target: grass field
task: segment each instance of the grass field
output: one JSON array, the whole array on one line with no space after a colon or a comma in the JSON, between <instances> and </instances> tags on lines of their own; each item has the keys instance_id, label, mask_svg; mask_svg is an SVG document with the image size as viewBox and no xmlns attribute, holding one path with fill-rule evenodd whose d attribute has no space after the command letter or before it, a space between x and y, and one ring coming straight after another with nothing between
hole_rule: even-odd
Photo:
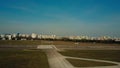
<instances>
[{"instance_id":1,"label":"grass field","mask_svg":"<svg viewBox=\"0 0 120 68\"><path fill-rule=\"evenodd\" d=\"M0 68L49 68L49 67L48 63L47 58L44 52L35 50L0 50ZM120 58L118 57L120 57L119 52L120 54L120 50L65 50L65 52L59 52L62 54L68 56L79 57L84 58L99 59L107 60L116 61L120 62ZM53 41L37 40L17 40L19 41L15 40L0 40L0 45L52 45L50 44L57 45L76 45L75 42L63 41ZM95 62L87 61L83 61L72 59L67 59L69 62L77 64L77 65L74 66L80 65L77 63L87 63L84 65L88 66L90 66L89 63L93 63ZM89 45L87 46L91 45L89 46L100 45L100 46L109 45L107 46L113 45L113 46L115 45L120 46L117 44L111 44L95 43L96 44L90 43L80 43L76 46L82 45L83 46ZM103 63L96 63L97 67L98 66L102 64L105 64ZM106 63L105 65L110 65L108 64ZM109 64L111 65L113 64ZM88 62L88 65L87 64Z\"/></svg>"},{"instance_id":2,"label":"grass field","mask_svg":"<svg viewBox=\"0 0 120 68\"><path fill-rule=\"evenodd\" d=\"M120 62L120 50L67 50L64 52L60 52L62 55L74 57L86 58L93 59L98 59L107 60Z\"/></svg>"},{"instance_id":3,"label":"grass field","mask_svg":"<svg viewBox=\"0 0 120 68\"><path fill-rule=\"evenodd\" d=\"M0 45L52 45L50 44L57 45L76 45L75 43L77 42L63 41L54 41L40 40L0 40ZM88 45L92 46L96 46L94 45L101 46L107 46L105 45L109 46L113 45L114 46L120 46L120 44L111 44L97 43L85 43L79 42L81 43L77 44L78 45L87 46L85 45L90 46Z\"/></svg>"},{"instance_id":4,"label":"grass field","mask_svg":"<svg viewBox=\"0 0 120 68\"><path fill-rule=\"evenodd\" d=\"M0 68L49 68L48 61L45 53L39 50L1 50L0 53Z\"/></svg>"},{"instance_id":5,"label":"grass field","mask_svg":"<svg viewBox=\"0 0 120 68\"><path fill-rule=\"evenodd\" d=\"M83 60L73 59L69 59L67 58L68 61L72 64L74 65L72 66L79 67L90 67L103 66L108 66L117 65L115 64L102 62L91 61Z\"/></svg>"},{"instance_id":6,"label":"grass field","mask_svg":"<svg viewBox=\"0 0 120 68\"><path fill-rule=\"evenodd\" d=\"M41 41L37 41L36 39L36 41L28 40L27 41L23 40L1 40L0 43L0 45L40 45L41 43Z\"/></svg>"},{"instance_id":7,"label":"grass field","mask_svg":"<svg viewBox=\"0 0 120 68\"><path fill-rule=\"evenodd\" d=\"M74 42L70 42L62 41L54 41L40 40L0 40L0 45L52 45L50 44L58 45L74 45Z\"/></svg>"}]
</instances>

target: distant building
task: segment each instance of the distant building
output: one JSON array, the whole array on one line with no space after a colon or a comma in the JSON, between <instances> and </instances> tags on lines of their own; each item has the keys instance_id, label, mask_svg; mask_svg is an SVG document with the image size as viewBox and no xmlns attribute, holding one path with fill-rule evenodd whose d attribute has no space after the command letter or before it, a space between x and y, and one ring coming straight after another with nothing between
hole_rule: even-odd
<instances>
[{"instance_id":1,"label":"distant building","mask_svg":"<svg viewBox=\"0 0 120 68\"><path fill-rule=\"evenodd\" d=\"M34 40L37 36L37 34L33 33L31 35L32 40L33 38Z\"/></svg>"},{"instance_id":2,"label":"distant building","mask_svg":"<svg viewBox=\"0 0 120 68\"><path fill-rule=\"evenodd\" d=\"M6 34L5 37L6 40L12 40L12 35L10 34Z\"/></svg>"},{"instance_id":3,"label":"distant building","mask_svg":"<svg viewBox=\"0 0 120 68\"><path fill-rule=\"evenodd\" d=\"M5 35L1 34L0 36L0 40L5 40Z\"/></svg>"},{"instance_id":4,"label":"distant building","mask_svg":"<svg viewBox=\"0 0 120 68\"><path fill-rule=\"evenodd\" d=\"M17 35L16 34L12 34L11 36L12 40L17 40Z\"/></svg>"}]
</instances>

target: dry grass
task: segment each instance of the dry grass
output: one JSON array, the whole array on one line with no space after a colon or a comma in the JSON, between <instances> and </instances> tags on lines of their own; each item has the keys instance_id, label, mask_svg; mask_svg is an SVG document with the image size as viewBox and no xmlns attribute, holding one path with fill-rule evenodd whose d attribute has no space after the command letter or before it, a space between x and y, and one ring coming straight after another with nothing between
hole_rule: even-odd
<instances>
[{"instance_id":1,"label":"dry grass","mask_svg":"<svg viewBox=\"0 0 120 68\"><path fill-rule=\"evenodd\" d=\"M31 50L33 51L29 50L24 50L26 51L22 50L17 51L19 50L1 50L0 53L0 68L49 68L48 61L46 56L44 52L37 50Z\"/></svg>"},{"instance_id":2,"label":"dry grass","mask_svg":"<svg viewBox=\"0 0 120 68\"><path fill-rule=\"evenodd\" d=\"M68 59L67 57L67 59L73 66L78 67L90 67L103 66L108 66L117 65L115 64L102 62L90 61L84 60L72 59Z\"/></svg>"},{"instance_id":3,"label":"dry grass","mask_svg":"<svg viewBox=\"0 0 120 68\"><path fill-rule=\"evenodd\" d=\"M0 40L0 45L52 45L50 44L57 45L76 45L75 42L69 41L54 41L40 40ZM111 44L97 43L85 43L79 42L79 44L77 45L87 46L85 45L90 46L88 45L93 46L97 46L95 45L100 46L107 46L105 45L110 46L111 45L116 46L120 46L120 44Z\"/></svg>"},{"instance_id":4,"label":"dry grass","mask_svg":"<svg viewBox=\"0 0 120 68\"><path fill-rule=\"evenodd\" d=\"M120 53L119 55L120 51L120 50L67 50L64 52L59 52L62 54L68 56L76 57L85 58L94 59L98 59L107 60L120 62Z\"/></svg>"},{"instance_id":5,"label":"dry grass","mask_svg":"<svg viewBox=\"0 0 120 68\"><path fill-rule=\"evenodd\" d=\"M24 41L26 40L1 40L0 43L0 45L37 45L41 44L41 41L37 41L36 39L36 41L28 40Z\"/></svg>"}]
</instances>

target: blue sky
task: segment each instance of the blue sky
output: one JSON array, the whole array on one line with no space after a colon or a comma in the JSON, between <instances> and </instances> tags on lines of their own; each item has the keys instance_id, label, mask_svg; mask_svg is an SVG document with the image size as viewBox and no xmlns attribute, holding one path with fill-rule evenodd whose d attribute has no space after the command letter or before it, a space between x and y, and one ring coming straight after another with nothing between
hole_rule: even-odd
<instances>
[{"instance_id":1,"label":"blue sky","mask_svg":"<svg viewBox=\"0 0 120 68\"><path fill-rule=\"evenodd\" d=\"M101 36L106 35L120 37L120 0L0 0L0 33L30 33L47 34L53 34L66 36L67 35L82 35L97 36Z\"/></svg>"}]
</instances>

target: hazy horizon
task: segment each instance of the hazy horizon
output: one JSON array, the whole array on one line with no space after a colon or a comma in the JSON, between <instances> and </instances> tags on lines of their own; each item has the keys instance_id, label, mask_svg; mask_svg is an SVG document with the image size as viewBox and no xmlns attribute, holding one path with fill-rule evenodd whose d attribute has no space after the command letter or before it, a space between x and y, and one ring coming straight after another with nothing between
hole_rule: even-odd
<instances>
[{"instance_id":1,"label":"hazy horizon","mask_svg":"<svg viewBox=\"0 0 120 68\"><path fill-rule=\"evenodd\" d=\"M3 33L28 33L47 34L52 34L65 36L68 35L79 35L98 36L111 36L120 37L120 0L0 0L0 34Z\"/></svg>"}]
</instances>

